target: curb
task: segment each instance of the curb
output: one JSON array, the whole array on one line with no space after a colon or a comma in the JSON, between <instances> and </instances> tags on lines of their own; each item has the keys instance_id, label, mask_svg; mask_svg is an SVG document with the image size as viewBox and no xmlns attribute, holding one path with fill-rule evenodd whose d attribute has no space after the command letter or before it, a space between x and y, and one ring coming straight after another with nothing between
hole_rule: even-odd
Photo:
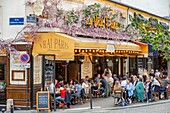
<instances>
[{"instance_id":1,"label":"curb","mask_svg":"<svg viewBox=\"0 0 170 113\"><path fill-rule=\"evenodd\" d=\"M116 106L108 108L104 108L102 109L111 110L117 110L124 109L133 108L140 107L149 106L162 104L166 103L170 103L170 100L160 100L162 101L155 102L143 103L139 104L135 105L137 104L132 105L122 106L114 107Z\"/></svg>"}]
</instances>

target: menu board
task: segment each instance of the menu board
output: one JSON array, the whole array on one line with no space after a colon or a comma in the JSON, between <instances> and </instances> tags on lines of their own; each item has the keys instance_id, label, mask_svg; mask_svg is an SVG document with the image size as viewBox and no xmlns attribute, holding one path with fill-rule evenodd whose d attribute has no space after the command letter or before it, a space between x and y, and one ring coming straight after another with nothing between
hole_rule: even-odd
<instances>
[{"instance_id":1,"label":"menu board","mask_svg":"<svg viewBox=\"0 0 170 113\"><path fill-rule=\"evenodd\" d=\"M47 91L39 91L41 92L37 92L36 97L36 108L37 112L39 110L46 110L50 111L50 103L49 105L50 101L50 93Z\"/></svg>"},{"instance_id":2,"label":"menu board","mask_svg":"<svg viewBox=\"0 0 170 113\"><path fill-rule=\"evenodd\" d=\"M42 82L42 77L41 79L42 75L42 56L35 56L34 59L34 72L33 70L34 76L34 84L41 84Z\"/></svg>"},{"instance_id":3,"label":"menu board","mask_svg":"<svg viewBox=\"0 0 170 113\"><path fill-rule=\"evenodd\" d=\"M83 64L81 66L81 79L84 78L86 77L84 76L89 76L89 78L92 78L92 64L88 56L85 56Z\"/></svg>"}]
</instances>

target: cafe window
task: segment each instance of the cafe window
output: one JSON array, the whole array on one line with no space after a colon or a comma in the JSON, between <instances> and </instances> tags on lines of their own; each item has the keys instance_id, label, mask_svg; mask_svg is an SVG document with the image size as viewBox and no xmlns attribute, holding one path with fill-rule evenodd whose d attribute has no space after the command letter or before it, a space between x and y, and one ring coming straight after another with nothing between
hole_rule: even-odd
<instances>
[{"instance_id":1,"label":"cafe window","mask_svg":"<svg viewBox=\"0 0 170 113\"><path fill-rule=\"evenodd\" d=\"M6 76L5 78L5 65L4 64L0 64L0 81L1 81L5 80Z\"/></svg>"}]
</instances>

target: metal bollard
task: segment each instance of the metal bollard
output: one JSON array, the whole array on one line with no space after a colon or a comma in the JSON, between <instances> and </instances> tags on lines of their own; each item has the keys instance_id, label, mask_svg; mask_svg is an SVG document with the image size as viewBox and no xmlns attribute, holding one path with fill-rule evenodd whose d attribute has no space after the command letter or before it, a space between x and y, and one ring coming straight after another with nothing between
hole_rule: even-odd
<instances>
[{"instance_id":1,"label":"metal bollard","mask_svg":"<svg viewBox=\"0 0 170 113\"><path fill-rule=\"evenodd\" d=\"M5 109L4 108L1 110L3 112L1 113L5 113Z\"/></svg>"},{"instance_id":2,"label":"metal bollard","mask_svg":"<svg viewBox=\"0 0 170 113\"><path fill-rule=\"evenodd\" d=\"M10 107L10 112L13 113L14 113L14 106L12 104Z\"/></svg>"}]
</instances>

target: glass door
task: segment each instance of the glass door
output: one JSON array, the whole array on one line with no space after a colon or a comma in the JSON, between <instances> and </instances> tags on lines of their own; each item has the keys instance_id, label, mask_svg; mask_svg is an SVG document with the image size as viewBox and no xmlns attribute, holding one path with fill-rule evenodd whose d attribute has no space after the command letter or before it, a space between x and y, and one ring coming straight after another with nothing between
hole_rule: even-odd
<instances>
[{"instance_id":1,"label":"glass door","mask_svg":"<svg viewBox=\"0 0 170 113\"><path fill-rule=\"evenodd\" d=\"M6 67L5 69L6 65L4 64L0 64L0 104L5 104L6 102L6 75L5 77L6 73L5 74L6 71Z\"/></svg>"}]
</instances>

